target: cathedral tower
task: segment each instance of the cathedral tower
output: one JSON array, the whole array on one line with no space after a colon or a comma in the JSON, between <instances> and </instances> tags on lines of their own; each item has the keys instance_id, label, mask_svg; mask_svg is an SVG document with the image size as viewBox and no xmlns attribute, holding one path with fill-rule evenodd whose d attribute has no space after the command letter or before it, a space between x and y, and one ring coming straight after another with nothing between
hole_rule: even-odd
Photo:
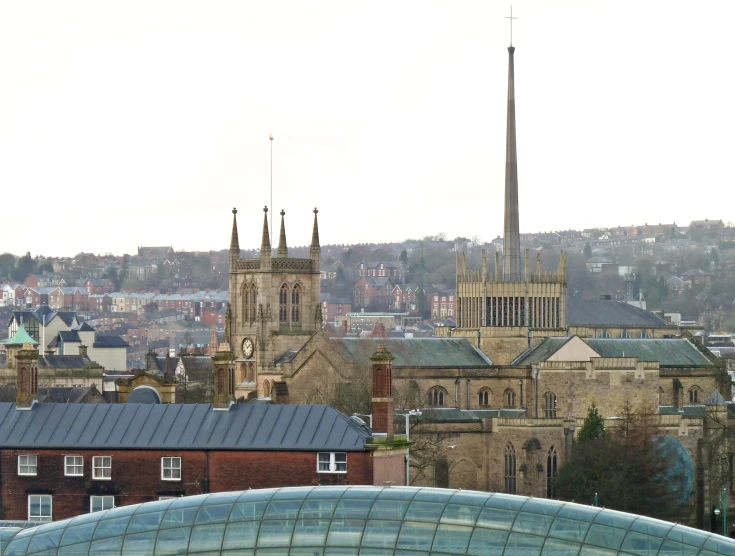
<instances>
[{"instance_id":1,"label":"cathedral tower","mask_svg":"<svg viewBox=\"0 0 735 556\"><path fill-rule=\"evenodd\" d=\"M566 254L561 253L556 271L542 271L540 257L537 253L535 271L529 267L529 252L525 252L525 265L521 264L519 221L514 72L514 46L509 46L506 144L504 234L502 264L498 254L495 255L495 271L492 276L488 272L486 253L483 249L480 271L467 270L465 253L457 254L457 326L453 335L468 337L497 364L508 364L532 344L540 341L546 336L566 335Z\"/></svg>"},{"instance_id":2,"label":"cathedral tower","mask_svg":"<svg viewBox=\"0 0 735 556\"><path fill-rule=\"evenodd\" d=\"M230 250L229 287L230 303L227 319L225 340L234 355L235 397L255 396L276 398L279 391L281 400L287 402L287 395L281 385L280 360L292 351L298 351L321 326L320 301L320 251L316 213L314 208L314 225L308 259L289 257L285 227L285 211L281 211L281 227L278 247L274 255L271 245L268 222L268 208L265 206L259 258L253 259L241 259L236 217L237 210L233 209L233 224Z\"/></svg>"}]
</instances>

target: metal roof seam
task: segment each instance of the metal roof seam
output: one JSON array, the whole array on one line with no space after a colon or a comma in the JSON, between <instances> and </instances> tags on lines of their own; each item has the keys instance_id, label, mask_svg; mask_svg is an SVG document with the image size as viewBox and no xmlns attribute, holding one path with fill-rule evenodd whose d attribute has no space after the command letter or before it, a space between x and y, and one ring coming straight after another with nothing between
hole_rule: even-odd
<instances>
[{"instance_id":1,"label":"metal roof seam","mask_svg":"<svg viewBox=\"0 0 735 556\"><path fill-rule=\"evenodd\" d=\"M138 445L138 440L141 436L143 432L144 427L140 427L136 436L133 441L133 445ZM145 417L148 417L156 406L152 405L146 408L147 411ZM150 445L150 441L155 431L155 427L145 443ZM140 415L136 412L131 420L131 425L133 420Z\"/></svg>"},{"instance_id":2,"label":"metal roof seam","mask_svg":"<svg viewBox=\"0 0 735 556\"><path fill-rule=\"evenodd\" d=\"M49 437L53 437L54 434L64 420L64 417L69 410L71 406L71 404L66 403L60 419L58 419L53 429L49 435ZM66 435L63 436L62 440L64 439ZM66 432L68 433L69 431L67 428Z\"/></svg>"},{"instance_id":3,"label":"metal roof seam","mask_svg":"<svg viewBox=\"0 0 735 556\"><path fill-rule=\"evenodd\" d=\"M167 431L166 432L163 436L162 442L165 446L166 440L174 425L178 416L182 410L183 406L183 404L172 404L178 406L176 412L173 417Z\"/></svg>"},{"instance_id":4,"label":"metal roof seam","mask_svg":"<svg viewBox=\"0 0 735 556\"><path fill-rule=\"evenodd\" d=\"M121 441L123 439L124 439L133 421L134 417L134 415L133 415L126 425L124 430L120 436Z\"/></svg>"},{"instance_id":5,"label":"metal roof seam","mask_svg":"<svg viewBox=\"0 0 735 556\"><path fill-rule=\"evenodd\" d=\"M91 445L94 441L105 420L104 418L100 418L96 419L92 418L87 421L91 423L97 422L97 427L91 435L90 442ZM102 411L104 416L108 415L112 409L112 405L105 407L99 407L107 404L95 404L95 407L93 408L91 417L94 417L98 411ZM80 414L77 412L77 416Z\"/></svg>"},{"instance_id":6,"label":"metal roof seam","mask_svg":"<svg viewBox=\"0 0 735 556\"><path fill-rule=\"evenodd\" d=\"M279 446L283 444L283 440L285 435L288 431L288 427L293 420L293 418L297 410L295 407L291 414L290 418L288 418L288 422L284 428L284 431L278 443ZM271 438L275 433L277 427L274 426L269 433L268 437L266 439L266 445L270 442ZM283 416L287 406L284 406L279 413L278 418L277 416L276 423L282 414Z\"/></svg>"}]
</instances>

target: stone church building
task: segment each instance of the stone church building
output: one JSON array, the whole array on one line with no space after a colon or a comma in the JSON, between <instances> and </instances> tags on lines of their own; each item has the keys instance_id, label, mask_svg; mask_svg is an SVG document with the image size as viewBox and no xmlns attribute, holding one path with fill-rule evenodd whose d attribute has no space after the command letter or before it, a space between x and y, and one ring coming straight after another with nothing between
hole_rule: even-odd
<instances>
[{"instance_id":1,"label":"stone church building","mask_svg":"<svg viewBox=\"0 0 735 556\"><path fill-rule=\"evenodd\" d=\"M671 326L651 313L613 300L584 301L567 299L567 256L562 252L555 272L542 271L538 255L533 265L520 249L515 113L514 50L509 47L505 200L503 255L496 255L494 274L489 276L485 252L479 270L467 269L465 253L457 253L457 327L433 339L367 339L331 337L321 329L320 288L320 248L316 208L308 258L289 258L283 210L278 246L274 253L268 231L268 211L265 207L260 253L256 259L241 259L235 209L230 248L230 296L225 339L215 360L221 385L216 390L230 392L229 399L267 399L275 403L327 403L340 383L357 383L370 373L371 357L379 340L393 354L392 381L395 391L397 423L403 423L408 410L418 409L422 414L410 416L412 448L410 478L412 484L499 491L553 498L553 477L574 450L574 436L594 402L611 427L627 405L650 408L663 434L677 439L690 454L696 474L695 487L679 520L703 527L718 492L727 485L710 469L733 451L724 442L711 452L713 433L730 415L724 399L731 399L731 381L722 362L688 336L677 337Z\"/></svg>"}]
</instances>

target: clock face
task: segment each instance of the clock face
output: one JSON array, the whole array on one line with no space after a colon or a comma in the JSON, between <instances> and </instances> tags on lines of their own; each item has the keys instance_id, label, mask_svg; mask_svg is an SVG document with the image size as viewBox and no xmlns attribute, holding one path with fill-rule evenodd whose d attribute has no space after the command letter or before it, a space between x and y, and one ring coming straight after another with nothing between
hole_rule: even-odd
<instances>
[{"instance_id":1,"label":"clock face","mask_svg":"<svg viewBox=\"0 0 735 556\"><path fill-rule=\"evenodd\" d=\"M253 343L250 338L247 338L243 340L242 347L243 353L245 357L246 358L250 358L253 354L254 348Z\"/></svg>"}]
</instances>

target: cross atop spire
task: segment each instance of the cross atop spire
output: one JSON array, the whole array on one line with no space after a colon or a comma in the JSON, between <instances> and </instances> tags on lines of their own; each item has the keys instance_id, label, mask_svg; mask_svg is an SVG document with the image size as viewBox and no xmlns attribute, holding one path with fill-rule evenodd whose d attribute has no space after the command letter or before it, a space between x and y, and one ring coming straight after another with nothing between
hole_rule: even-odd
<instances>
[{"instance_id":1,"label":"cross atop spire","mask_svg":"<svg viewBox=\"0 0 735 556\"><path fill-rule=\"evenodd\" d=\"M512 5L510 8L510 16L505 16L505 18L510 20L510 45L512 48L512 24L514 19L518 19L517 17L513 17L512 14Z\"/></svg>"}]
</instances>

